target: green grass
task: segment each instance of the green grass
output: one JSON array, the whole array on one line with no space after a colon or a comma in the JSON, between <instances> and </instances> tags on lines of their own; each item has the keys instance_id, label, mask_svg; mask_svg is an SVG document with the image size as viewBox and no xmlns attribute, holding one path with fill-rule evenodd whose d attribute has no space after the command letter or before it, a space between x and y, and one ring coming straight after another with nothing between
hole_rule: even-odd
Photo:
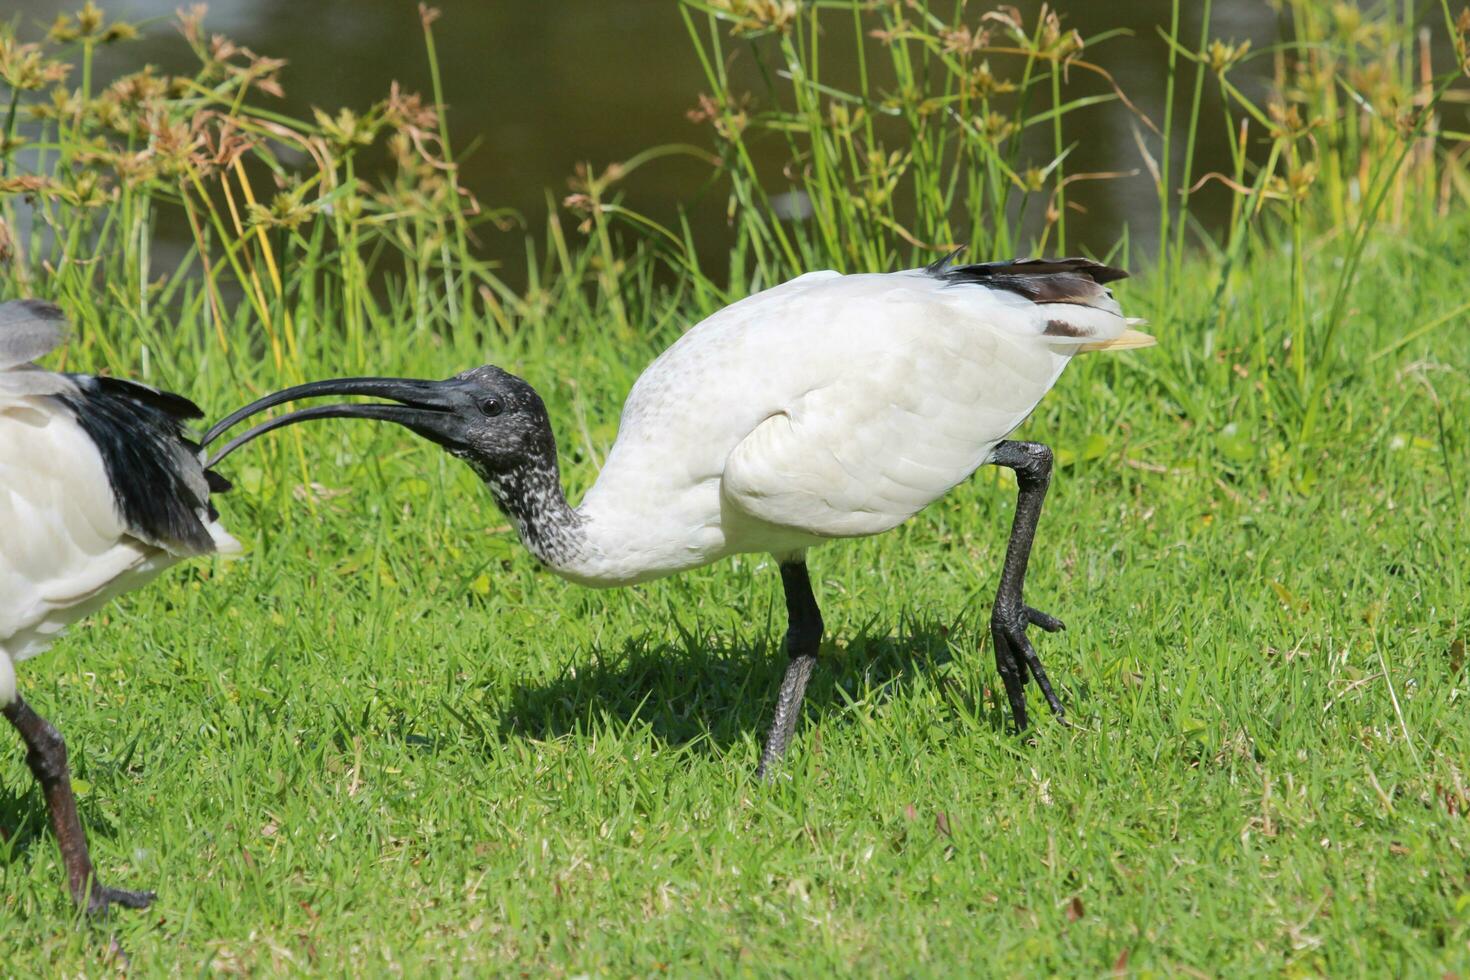
<instances>
[{"instance_id":1,"label":"green grass","mask_svg":"<svg viewBox=\"0 0 1470 980\"><path fill-rule=\"evenodd\" d=\"M1281 58L1282 106L1310 124L1267 134L1270 113L1227 85L1239 48L1198 69L1182 39L1165 132L1197 132L1200 83L1226 89L1226 126L1250 133L1234 160L1232 222L1216 236L1198 226L1180 193L1199 177L1190 151L1160 157L1161 253L1119 257L1139 274L1118 295L1162 340L1156 350L1079 359L1022 431L1057 448L1060 462L1032 560L1027 599L1070 625L1036 641L1074 722L1009 733L986 631L1015 491L1005 472L985 471L895 533L817 550L811 569L830 632L784 778L767 788L751 778L781 672L784 617L774 567L755 555L636 589L589 593L536 568L467 468L400 431L340 422L288 430L228 460L224 520L248 547L240 560L192 563L114 604L20 672L22 692L67 735L95 860L109 883L160 891L152 911L80 924L18 742L0 757L0 974L100 974L125 950L137 975L218 972L632 974L880 972L888 974L1466 974L1470 967L1470 738L1466 726L1470 374L1463 287L1470 233L1458 116L1396 116L1419 77L1408 10L1375 6L1359 33L1343 5L1291 0L1295 45L1249 54ZM184 391L217 417L257 393L308 377L368 373L444 376L489 360L529 378L549 402L573 499L592 482L636 372L685 328L729 299L810 265L873 269L915 263L968 219L987 228L981 257L1059 242L1065 209L1031 241L999 216L1064 198L1063 125L1090 105L1055 82L1072 43L1042 22L994 36L1021 53L946 52L948 26L909 7L819 4L780 24L780 4L690 0L687 21L710 66L720 171L737 225L728 275L697 268L687 229L650 228L617 194L617 166L584 172L570 206L587 222L585 242L549 218L545 255L528 245L527 290L509 290L471 245L486 229L458 195L441 114L399 96L357 117L287 120L254 90L273 68L255 55L216 56L193 30L202 68L143 100L93 98L92 50L123 36L93 16L58 25L49 47L23 50L0 28L10 106L0 151L1 294L57 297L78 323L60 367L109 371ZM1043 159L1026 159L1024 141L947 127L933 109L964 98L980 57L1034 95L983 107L1046 136ZM782 139L821 217L802 227L767 220L764 183L742 140ZM720 74L732 16L751 53L797 63L748 115ZM895 31L851 94L817 74L818 45L866 33ZM168 211L185 217L196 246L165 277L148 264L150 236ZM372 187L355 173L356 149L382 133L400 137L388 183ZM248 140L237 166L161 137L188 126ZM49 56L83 65L77 105L51 98ZM1386 82L1361 99L1359 67L1393 56ZM281 165L278 143L318 153L305 175ZM864 152L920 144L911 159ZM652 167L669 146L623 163Z\"/></svg>"},{"instance_id":2,"label":"green grass","mask_svg":"<svg viewBox=\"0 0 1470 980\"><path fill-rule=\"evenodd\" d=\"M1287 271L1265 254L1249 265L1208 357L1190 318L1210 309L1206 275L1187 265L1153 352L1078 361L1024 431L1064 451L1028 580L1028 598L1070 625L1038 643L1076 725L1038 724L1029 741L1007 733L985 626L1015 491L986 471L894 534L818 550L812 567L830 630L786 778L768 789L750 778L783 664L778 576L755 555L634 590L594 593L559 582L519 550L468 469L402 433L342 422L304 429L232 459L225 519L249 547L240 561L192 564L118 603L22 672L23 691L69 735L98 866L116 884L159 888L155 910L90 929L75 924L41 806L17 752L0 756L0 894L9 973L97 972L114 933L138 972L524 969L560 973L801 973L855 969L940 975L964 968L1014 973L1189 972L1403 973L1429 975L1470 967L1470 740L1465 723L1466 474L1463 420L1470 407L1462 320L1374 361L1357 354L1327 400L1324 443L1305 456L1286 447L1241 348L1276 319ZM622 345L553 319L486 354L546 391L574 488L587 485L612 437L621 396L664 335ZM1338 334L1350 351L1377 351L1457 305L1470 228L1462 221L1370 247L1354 313ZM408 345L394 349L380 369L442 376L471 362L461 350ZM240 399L217 362L167 377L220 413ZM293 497L298 448L327 492L314 505ZM1154 292L1146 277L1122 295L1136 309ZM320 373L343 368L319 350Z\"/></svg>"}]
</instances>

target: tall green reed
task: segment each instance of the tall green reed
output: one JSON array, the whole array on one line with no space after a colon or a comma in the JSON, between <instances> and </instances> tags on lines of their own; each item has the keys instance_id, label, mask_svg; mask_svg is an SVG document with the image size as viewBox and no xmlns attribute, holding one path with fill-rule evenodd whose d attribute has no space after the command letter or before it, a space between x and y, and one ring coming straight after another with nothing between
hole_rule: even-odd
<instances>
[{"instance_id":1,"label":"tall green reed","mask_svg":"<svg viewBox=\"0 0 1470 980\"><path fill-rule=\"evenodd\" d=\"M180 13L176 28L198 62L192 74L164 76L147 67L94 89L94 60L99 45L125 43L139 33L134 25L110 21L90 2L74 16L61 16L40 41L22 41L11 26L0 26L0 80L8 90L4 141L0 149L0 239L10 292L62 298L83 320L108 318L109 331L82 330L78 353L97 345L108 362L133 363L116 345L134 341L148 358L204 360L217 353L238 364L261 354L276 375L299 375L326 335L356 364L371 360L375 323L390 319L417 333L444 322L466 331L483 322L508 328L507 310L521 303L472 244L476 229L507 216L484 208L460 183L444 122L433 40L434 10L419 8L435 91L432 102L392 85L365 113L314 111L310 119L277 110L284 64L204 29L202 5ZM170 270L154 269L154 239L165 220L185 228L189 244ZM359 176L359 160L374 146L390 160L386 175L373 184ZM207 322L208 332L174 331L173 322Z\"/></svg>"},{"instance_id":2,"label":"tall green reed","mask_svg":"<svg viewBox=\"0 0 1470 980\"><path fill-rule=\"evenodd\" d=\"M819 1L807 4L685 0L680 8L710 89L696 115L711 122L740 225L739 241L759 279L770 283L796 268L889 269L918 255L940 255L965 240L984 255L1013 252L1029 216L1040 223L1037 248L1067 250L1068 186L1112 175L1069 172L1065 121L1075 113L1126 97L1103 67L1084 56L1114 33L1086 40L1046 6L1029 25L1013 7L976 14L962 2L943 17L927 4ZM772 180L757 162L756 142L770 139L786 144L785 184L811 213L804 222L781 221L772 205ZM755 95L733 91L726 62L738 51L755 60L765 89ZM840 60L858 65L857 85L845 90L823 74L824 50L843 45ZM1050 150L1049 158L1029 162L1022 150L1030 133L1040 133ZM1075 74L1104 78L1109 91L1073 95Z\"/></svg>"}]
</instances>

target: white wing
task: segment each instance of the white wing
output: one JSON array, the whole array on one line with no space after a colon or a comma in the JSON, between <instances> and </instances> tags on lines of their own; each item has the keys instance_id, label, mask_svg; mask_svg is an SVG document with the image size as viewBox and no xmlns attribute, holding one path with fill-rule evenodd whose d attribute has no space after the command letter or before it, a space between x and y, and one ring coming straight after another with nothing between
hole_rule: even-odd
<instances>
[{"instance_id":1,"label":"white wing","mask_svg":"<svg viewBox=\"0 0 1470 980\"><path fill-rule=\"evenodd\" d=\"M207 512L208 485L203 470L171 423L157 420L198 411L180 397L112 379L67 376L38 369L29 363L63 341L67 323L57 307L37 301L25 300L0 304L0 662L0 705L13 694L14 677L9 663L42 652L64 628L122 592L135 588L182 557L210 547L185 547L142 526L131 526L118 494L130 489L134 500L180 488L140 474L168 471L179 475L180 486L198 501L205 544L221 552L237 551L239 546ZM113 457L129 456L132 484L120 488L97 441L100 433ZM144 410L153 412L153 430L137 430L116 414L118 404L130 404L141 423ZM76 412L91 412L84 418L95 432L86 431Z\"/></svg>"},{"instance_id":2,"label":"white wing","mask_svg":"<svg viewBox=\"0 0 1470 980\"><path fill-rule=\"evenodd\" d=\"M43 651L64 627L175 560L128 534L117 511L100 456L89 439L67 412L38 402L35 406L12 405L0 407L0 629L0 646L17 660Z\"/></svg>"},{"instance_id":3,"label":"white wing","mask_svg":"<svg viewBox=\"0 0 1470 980\"><path fill-rule=\"evenodd\" d=\"M831 537L872 534L894 527L967 477L1033 409L1074 354L1122 335L1127 325L1103 283L1122 274L1079 259L850 275L812 273L734 303L689 330L641 375L625 403L618 436L599 477L580 505L590 540L610 557L636 551L636 562L607 561L596 582L618 584L694 567L736 552L791 550Z\"/></svg>"},{"instance_id":4,"label":"white wing","mask_svg":"<svg viewBox=\"0 0 1470 980\"><path fill-rule=\"evenodd\" d=\"M951 329L930 321L934 335L966 334L964 345L907 345L848 364L839 376L788 401L783 410L765 419L733 449L726 461L722 483L723 498L740 511L767 523L824 537L860 536L889 530L943 495L985 462L995 445L1024 419L1066 364L1066 357L1039 345L1032 351L1001 331Z\"/></svg>"},{"instance_id":5,"label":"white wing","mask_svg":"<svg viewBox=\"0 0 1470 980\"><path fill-rule=\"evenodd\" d=\"M1001 267L964 267L950 274L892 277L895 288L876 309L883 320L867 330L853 329L842 345L857 356L834 355L843 368L786 402L739 442L726 460L721 489L726 504L765 523L822 537L860 536L887 531L936 500L984 464L997 444L1026 418L1078 349L1119 336L1127 327L1116 302L1101 285L1067 272L1031 274L1025 285L1041 284L1037 303L1015 291L987 286L998 268L1014 276L1015 264Z\"/></svg>"}]
</instances>

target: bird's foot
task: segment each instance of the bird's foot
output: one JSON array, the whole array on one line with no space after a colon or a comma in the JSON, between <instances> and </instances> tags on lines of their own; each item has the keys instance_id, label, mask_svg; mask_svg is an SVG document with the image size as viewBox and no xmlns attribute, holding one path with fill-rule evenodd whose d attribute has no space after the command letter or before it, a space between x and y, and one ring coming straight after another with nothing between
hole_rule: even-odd
<instances>
[{"instance_id":1,"label":"bird's foot","mask_svg":"<svg viewBox=\"0 0 1470 980\"><path fill-rule=\"evenodd\" d=\"M86 910L89 917L98 918L106 917L114 905L130 909L140 910L148 908L156 898L156 893L149 891L132 891L108 887L101 884L94 879L88 892Z\"/></svg>"},{"instance_id":2,"label":"bird's foot","mask_svg":"<svg viewBox=\"0 0 1470 980\"><path fill-rule=\"evenodd\" d=\"M1006 687L1007 695L1018 730L1024 730L1028 723L1023 684L1029 679L1034 679L1057 718L1065 723L1064 709L1055 694L1038 655L1026 635L1026 626L1035 625L1047 632L1057 632L1066 628L1060 619L1020 603L1009 607L998 602L992 613L991 628L998 670Z\"/></svg>"}]
</instances>

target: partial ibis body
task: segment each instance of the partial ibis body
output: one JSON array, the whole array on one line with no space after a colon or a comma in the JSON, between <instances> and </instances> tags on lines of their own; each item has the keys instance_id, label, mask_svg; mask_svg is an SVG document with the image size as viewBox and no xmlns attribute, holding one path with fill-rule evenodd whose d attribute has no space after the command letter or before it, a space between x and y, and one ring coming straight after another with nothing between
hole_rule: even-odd
<instances>
[{"instance_id":1,"label":"partial ibis body","mask_svg":"<svg viewBox=\"0 0 1470 980\"><path fill-rule=\"evenodd\" d=\"M208 496L228 486L201 464L198 447L184 436L183 423L202 414L188 399L119 379L44 371L30 363L62 343L67 324L59 308L29 299L0 304L0 710L26 742L28 764L43 792L75 901L96 913L113 904L144 908L153 895L107 887L96 879L71 789L66 749L61 736L18 695L15 665L47 649L67 626L123 592L138 587L178 560L210 552L238 550L238 544L219 526Z\"/></svg>"},{"instance_id":2,"label":"partial ibis body","mask_svg":"<svg viewBox=\"0 0 1470 980\"><path fill-rule=\"evenodd\" d=\"M787 747L820 643L822 624L805 565L806 550L833 539L882 533L908 519L987 463L1010 467L1018 474L1019 500L991 622L997 662L1018 726L1026 725L1025 680L1033 677L1054 711L1062 711L1025 629L1060 630L1061 622L1024 604L1021 587L1053 460L1041 444L1007 441L1078 352L1147 346L1153 339L1132 329L1105 284L1126 274L1081 258L934 266L891 274L810 273L737 302L694 326L642 373L623 407L618 437L595 484L575 508L563 497L552 433L542 401L526 382L490 365L441 382L361 377L303 385L266 397L225 419L205 436L206 445L234 423L275 404L326 394L383 396L398 404L338 404L305 409L269 421L230 442L215 460L271 428L313 418L360 417L397 422L443 446L477 470L529 549L555 572L577 583L597 587L627 585L690 569L739 552L770 552L780 563L789 612L788 649L791 659L758 772L768 773Z\"/></svg>"}]
</instances>

